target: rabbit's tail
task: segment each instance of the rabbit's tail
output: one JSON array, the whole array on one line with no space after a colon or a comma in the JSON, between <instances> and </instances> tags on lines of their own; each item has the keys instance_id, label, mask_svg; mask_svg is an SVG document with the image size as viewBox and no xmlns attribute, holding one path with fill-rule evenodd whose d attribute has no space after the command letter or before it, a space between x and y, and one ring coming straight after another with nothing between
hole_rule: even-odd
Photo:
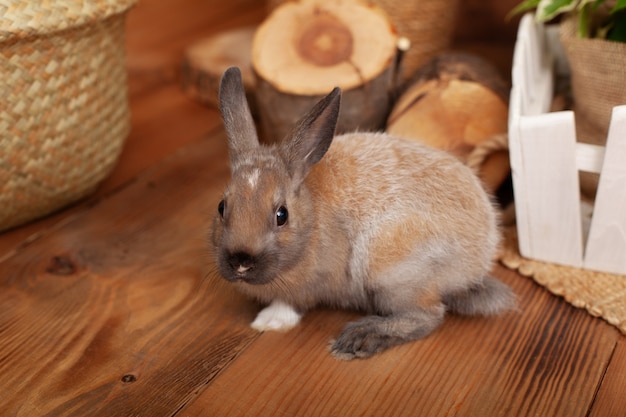
<instances>
[{"instance_id":1,"label":"rabbit's tail","mask_svg":"<svg viewBox=\"0 0 626 417\"><path fill-rule=\"evenodd\" d=\"M485 276L483 281L471 287L464 291L446 295L443 297L443 301L449 311L463 315L496 315L516 308L517 304L516 296L509 286L494 278L489 276Z\"/></svg>"}]
</instances>

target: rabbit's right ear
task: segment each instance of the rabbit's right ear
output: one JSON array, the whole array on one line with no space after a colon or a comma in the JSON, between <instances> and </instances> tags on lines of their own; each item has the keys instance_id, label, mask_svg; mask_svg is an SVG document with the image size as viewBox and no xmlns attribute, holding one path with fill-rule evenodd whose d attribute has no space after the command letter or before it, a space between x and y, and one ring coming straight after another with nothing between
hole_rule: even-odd
<instances>
[{"instance_id":1,"label":"rabbit's right ear","mask_svg":"<svg viewBox=\"0 0 626 417\"><path fill-rule=\"evenodd\" d=\"M224 73L221 80L219 92L219 105L228 139L231 167L235 165L238 155L245 150L254 149L258 147L259 143L256 129L246 97L240 70L236 67L230 67Z\"/></svg>"},{"instance_id":2,"label":"rabbit's right ear","mask_svg":"<svg viewBox=\"0 0 626 417\"><path fill-rule=\"evenodd\" d=\"M292 132L290 140L283 145L292 177L298 182L303 180L312 166L322 159L329 148L333 139L338 121L341 98L341 89L336 87L325 97L321 100L301 119Z\"/></svg>"}]
</instances>

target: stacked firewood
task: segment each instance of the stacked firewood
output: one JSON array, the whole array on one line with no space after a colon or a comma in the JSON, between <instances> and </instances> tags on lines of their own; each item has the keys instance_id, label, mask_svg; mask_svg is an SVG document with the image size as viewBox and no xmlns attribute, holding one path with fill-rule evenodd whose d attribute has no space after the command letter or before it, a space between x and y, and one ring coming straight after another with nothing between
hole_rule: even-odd
<instances>
[{"instance_id":1,"label":"stacked firewood","mask_svg":"<svg viewBox=\"0 0 626 417\"><path fill-rule=\"evenodd\" d=\"M290 131L297 120L316 102L336 86L342 87L343 93L338 132L385 130L393 134L426 143L452 153L469 165L474 167L490 190L495 191L509 175L509 169L506 139L508 104L508 87L494 66L477 56L463 53L441 53L425 63L409 77L401 76L403 54L410 46L410 42L399 34L383 9L366 2L305 0L298 2L287 2L275 8L259 27L238 29L202 41L188 48L184 68L184 89L194 97L213 105L217 103L216 90L222 73L229 66L236 65L242 68L245 86L266 142L280 141Z\"/></svg>"}]
</instances>

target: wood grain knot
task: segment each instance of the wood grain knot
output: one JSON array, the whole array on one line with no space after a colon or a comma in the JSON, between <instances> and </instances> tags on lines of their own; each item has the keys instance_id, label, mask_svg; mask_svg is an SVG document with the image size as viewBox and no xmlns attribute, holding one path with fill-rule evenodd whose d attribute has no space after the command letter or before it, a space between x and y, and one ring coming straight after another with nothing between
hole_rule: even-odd
<instances>
[{"instance_id":1,"label":"wood grain knot","mask_svg":"<svg viewBox=\"0 0 626 417\"><path fill-rule=\"evenodd\" d=\"M133 383L137 381L137 377L133 374L126 374L122 376L121 381L122 383L126 384Z\"/></svg>"},{"instance_id":2,"label":"wood grain knot","mask_svg":"<svg viewBox=\"0 0 626 417\"><path fill-rule=\"evenodd\" d=\"M61 275L65 276L74 274L77 268L73 261L67 256L62 255L53 257L49 265L46 269L46 273L47 272L54 275Z\"/></svg>"}]
</instances>

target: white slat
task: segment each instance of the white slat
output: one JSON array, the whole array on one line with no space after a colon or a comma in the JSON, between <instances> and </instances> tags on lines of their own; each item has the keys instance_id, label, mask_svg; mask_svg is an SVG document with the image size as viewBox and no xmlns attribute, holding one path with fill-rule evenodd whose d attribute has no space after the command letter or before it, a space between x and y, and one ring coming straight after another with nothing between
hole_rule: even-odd
<instances>
[{"instance_id":1,"label":"white slat","mask_svg":"<svg viewBox=\"0 0 626 417\"><path fill-rule=\"evenodd\" d=\"M552 55L547 53L546 42L543 25L537 24L530 14L525 14L521 20L519 26L513 60L512 77L513 85L519 87L520 115L528 116L547 112L552 101L553 87L553 73L554 59Z\"/></svg>"},{"instance_id":2,"label":"white slat","mask_svg":"<svg viewBox=\"0 0 626 417\"><path fill-rule=\"evenodd\" d=\"M516 221L518 232L518 240L520 253L525 256L530 256L531 250L530 244L531 238L529 226L529 211L527 193L533 190L527 190L526 179L526 167L522 159L522 139L520 129L520 117L545 113L548 109L551 100L553 87L552 66L552 57L548 54L544 53L543 26L536 24L531 14L527 14L522 17L519 26L513 60L512 76L513 86L510 97L509 116L509 148L513 186L516 204Z\"/></svg>"},{"instance_id":3,"label":"white slat","mask_svg":"<svg viewBox=\"0 0 626 417\"><path fill-rule=\"evenodd\" d=\"M521 99L519 96L519 89L513 86L511 95L508 136L509 134L509 154L515 203L516 222L518 233L518 244L520 253L524 256L528 256L531 252L527 202L525 179L524 165L522 161L522 152L520 140L520 117L519 109L521 105Z\"/></svg>"},{"instance_id":4,"label":"white slat","mask_svg":"<svg viewBox=\"0 0 626 417\"><path fill-rule=\"evenodd\" d=\"M524 182L526 200L523 204L528 213L528 231L530 235L530 253L524 255L535 259L578 267L582 266L582 231L578 174L576 163L576 138L573 112L567 111L522 118L520 123L522 162L524 166Z\"/></svg>"},{"instance_id":5,"label":"white slat","mask_svg":"<svg viewBox=\"0 0 626 417\"><path fill-rule=\"evenodd\" d=\"M626 274L626 105L613 107L611 122L607 139L606 151L598 188L586 251L584 266L591 269L621 274Z\"/></svg>"},{"instance_id":6,"label":"white slat","mask_svg":"<svg viewBox=\"0 0 626 417\"><path fill-rule=\"evenodd\" d=\"M577 150L576 157L578 170L594 173L601 173L605 151L605 147L596 145L581 143L576 143Z\"/></svg>"}]
</instances>

